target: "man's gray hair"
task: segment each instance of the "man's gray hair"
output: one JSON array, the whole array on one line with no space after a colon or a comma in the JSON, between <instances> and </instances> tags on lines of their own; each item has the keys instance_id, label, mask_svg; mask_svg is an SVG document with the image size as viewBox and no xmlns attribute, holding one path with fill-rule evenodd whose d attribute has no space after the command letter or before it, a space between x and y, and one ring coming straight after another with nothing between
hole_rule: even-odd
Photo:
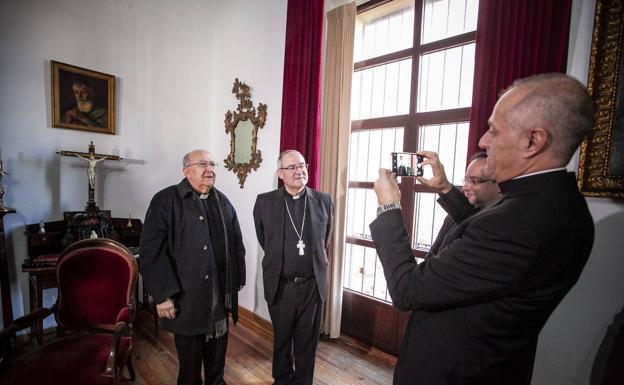
<instances>
[{"instance_id":1,"label":"man's gray hair","mask_svg":"<svg viewBox=\"0 0 624 385\"><path fill-rule=\"evenodd\" d=\"M559 73L551 73L536 75L515 81L505 92L513 88L523 89L527 91L523 99L514 106L507 114L506 119L513 129L521 131L538 127L544 128L548 133L548 142L555 156L562 161L568 162L586 135L594 125L593 102L585 86L577 80L567 75Z\"/></svg>"},{"instance_id":2,"label":"man's gray hair","mask_svg":"<svg viewBox=\"0 0 624 385\"><path fill-rule=\"evenodd\" d=\"M277 161L277 167L278 169L282 167L282 157L290 153L296 153L302 156L303 158L303 156L299 151L292 149L288 149L283 151L279 154Z\"/></svg>"},{"instance_id":3,"label":"man's gray hair","mask_svg":"<svg viewBox=\"0 0 624 385\"><path fill-rule=\"evenodd\" d=\"M183 164L183 168L185 168L190 162L190 158L193 153L198 152L205 152L209 153L209 151L201 149L197 149L190 151L184 155L182 162Z\"/></svg>"}]
</instances>

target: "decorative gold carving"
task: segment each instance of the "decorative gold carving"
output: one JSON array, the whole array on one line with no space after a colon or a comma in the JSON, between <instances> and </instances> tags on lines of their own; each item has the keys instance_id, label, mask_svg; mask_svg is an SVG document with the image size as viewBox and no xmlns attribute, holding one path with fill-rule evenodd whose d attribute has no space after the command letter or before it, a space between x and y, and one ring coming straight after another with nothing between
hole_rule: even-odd
<instances>
[{"instance_id":1,"label":"decorative gold carving","mask_svg":"<svg viewBox=\"0 0 624 385\"><path fill-rule=\"evenodd\" d=\"M613 140L616 127L616 104L618 93L618 84L622 84L624 80L619 78L624 71L621 70L624 45L624 2L620 0L597 0L596 5L588 81L588 89L594 100L595 116L595 126L581 145L578 175L578 186L583 194L589 196L618 198L624 199L624 175L612 175L609 170L609 160L611 151L624 151L624 148L613 147ZM624 99L624 94L619 96Z\"/></svg>"},{"instance_id":2,"label":"decorative gold carving","mask_svg":"<svg viewBox=\"0 0 624 385\"><path fill-rule=\"evenodd\" d=\"M267 111L267 107L264 103L259 103L257 111L251 100L251 94L250 87L236 78L234 82L232 90L239 102L237 110L233 112L228 110L225 116L225 132L230 134L230 153L224 161L226 169L233 171L237 175L239 179L240 188L243 188L247 175L253 170L257 170L262 160L261 151L257 149L257 139L258 129L264 127L266 121Z\"/></svg>"}]
</instances>

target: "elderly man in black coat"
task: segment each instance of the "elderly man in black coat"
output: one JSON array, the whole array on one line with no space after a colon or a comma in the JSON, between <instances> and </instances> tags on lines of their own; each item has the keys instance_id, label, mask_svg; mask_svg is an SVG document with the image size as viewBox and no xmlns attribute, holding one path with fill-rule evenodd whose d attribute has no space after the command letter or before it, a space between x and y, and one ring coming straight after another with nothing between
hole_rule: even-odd
<instances>
[{"instance_id":1,"label":"elderly man in black coat","mask_svg":"<svg viewBox=\"0 0 624 385\"><path fill-rule=\"evenodd\" d=\"M140 244L140 269L145 285L153 297L163 328L174 334L179 363L178 384L201 384L201 369L203 360L205 384L225 384L223 378L227 345L228 316L230 312L235 324L238 318L238 291L245 285L245 251L236 212L226 196L214 187L216 165L211 154L203 150L195 150L184 156L182 173L186 176L179 184L171 186L157 193L153 198L146 214Z\"/></svg>"},{"instance_id":2,"label":"elderly man in black coat","mask_svg":"<svg viewBox=\"0 0 624 385\"><path fill-rule=\"evenodd\" d=\"M394 305L412 312L395 371L394 384L527 384L539 332L554 309L578 279L593 246L594 226L585 200L578 190L574 174L566 172L565 167L593 123L592 101L582 83L563 74L547 74L516 81L499 99L489 120L490 127L479 142L488 154L484 176L497 181L503 196L499 202L465 219L444 240L435 256L418 265L414 260L400 211L400 194L396 179L389 171L381 169L375 187L381 212L370 228L384 271Z\"/></svg>"}]
</instances>

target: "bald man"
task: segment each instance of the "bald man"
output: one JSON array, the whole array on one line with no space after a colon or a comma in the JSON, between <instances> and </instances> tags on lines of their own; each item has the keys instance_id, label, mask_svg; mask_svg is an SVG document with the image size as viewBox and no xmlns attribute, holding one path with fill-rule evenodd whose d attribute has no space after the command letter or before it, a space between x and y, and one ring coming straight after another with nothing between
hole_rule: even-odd
<instances>
[{"instance_id":1,"label":"bald man","mask_svg":"<svg viewBox=\"0 0 624 385\"><path fill-rule=\"evenodd\" d=\"M226 196L215 188L216 164L211 153L204 150L196 150L184 155L182 172L184 176L181 182L157 193L153 198L146 214L140 244L140 268L144 283L154 299L163 328L173 333L179 361L178 385L186 384L201 385L225 384L223 377L227 345L228 315L232 314L234 323L238 320L237 293L245 285L245 251L236 212ZM204 367L204 383L201 377L202 362Z\"/></svg>"}]
</instances>

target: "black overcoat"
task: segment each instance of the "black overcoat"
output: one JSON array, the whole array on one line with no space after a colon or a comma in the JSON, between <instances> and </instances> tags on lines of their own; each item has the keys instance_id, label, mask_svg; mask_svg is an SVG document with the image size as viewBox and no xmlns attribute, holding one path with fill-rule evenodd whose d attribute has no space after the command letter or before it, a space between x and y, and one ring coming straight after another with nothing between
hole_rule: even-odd
<instances>
[{"instance_id":1,"label":"black overcoat","mask_svg":"<svg viewBox=\"0 0 624 385\"><path fill-rule=\"evenodd\" d=\"M212 279L220 279L224 296L229 294L231 298L231 311L234 322L238 320L238 288L245 285L245 251L236 211L224 194L217 190L219 207L223 221L226 237L226 271L224 275L214 277L211 270L211 264L214 259L208 223L203 205L187 181L183 179L178 185L171 186L159 192L153 197L146 214L140 242L140 271L145 285L154 299L155 303L161 303L169 297L173 299L177 310L175 320L162 319L162 327L175 334L192 335L211 333L211 327L208 323L212 292Z\"/></svg>"}]
</instances>

